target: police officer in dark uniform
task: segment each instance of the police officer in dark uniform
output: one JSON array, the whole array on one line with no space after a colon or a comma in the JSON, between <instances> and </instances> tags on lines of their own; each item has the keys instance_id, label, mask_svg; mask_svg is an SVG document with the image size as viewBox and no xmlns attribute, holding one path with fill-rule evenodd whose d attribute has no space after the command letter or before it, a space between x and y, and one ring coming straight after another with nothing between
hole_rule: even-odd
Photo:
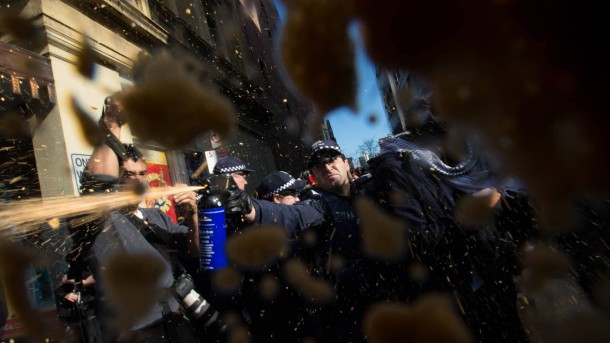
<instances>
[{"instance_id":1,"label":"police officer in dark uniform","mask_svg":"<svg viewBox=\"0 0 610 343\"><path fill-rule=\"evenodd\" d=\"M243 191L248 183L247 181L247 177L250 173L254 172L254 170L247 168L244 162L240 159L236 157L232 156L225 156L220 158L219 158L213 169L213 173L216 175L226 174L230 175L233 179L238 188Z\"/></svg>"},{"instance_id":2,"label":"police officer in dark uniform","mask_svg":"<svg viewBox=\"0 0 610 343\"><path fill-rule=\"evenodd\" d=\"M316 336L322 341L350 341L355 342L363 340L360 324L363 314L370 305L380 300L397 300L393 287L385 287L384 275L388 275L387 265L371 259L364 255L361 248L361 236L357 218L351 203L360 193L358 186L353 183L349 173L350 167L339 146L332 140L314 142L312 149L312 156L309 162L309 167L316 184L311 198L289 206L278 204L263 200L251 200L253 210L244 217L249 221L261 224L279 223L283 225L289 234L299 239L301 247L296 249L299 258L306 262L312 275L329 282L337 293L336 301L319 309L317 320L320 326ZM339 268L330 268L330 264L343 266ZM304 235L310 238L303 239Z\"/></svg>"},{"instance_id":3,"label":"police officer in dark uniform","mask_svg":"<svg viewBox=\"0 0 610 343\"><path fill-rule=\"evenodd\" d=\"M379 201L388 212L408 221L408 237L412 255L431 270L429 277L420 289L404 289L412 299L425 291L453 291L465 321L478 341L524 342L528 339L517 317L515 285L512 278L517 265L513 257L523 239L518 236L528 237L535 226L531 210L523 197L522 187L513 180L503 182L497 178L489 164L471 149L468 157L462 162L451 165L447 164L435 153L419 145L407 133L384 139L381 145L381 155L369 161L373 178L369 195L377 200L390 199L393 194L401 194L401 201ZM456 205L460 199L480 192L492 192L501 193L504 200L490 211L492 220L485 226L467 230L462 222L455 215Z\"/></svg>"}]
</instances>

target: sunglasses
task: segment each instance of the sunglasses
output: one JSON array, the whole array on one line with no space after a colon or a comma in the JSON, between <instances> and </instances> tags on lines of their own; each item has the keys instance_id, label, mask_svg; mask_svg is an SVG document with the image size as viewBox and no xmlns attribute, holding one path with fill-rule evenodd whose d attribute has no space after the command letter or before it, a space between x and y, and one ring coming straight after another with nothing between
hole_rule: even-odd
<instances>
[{"instance_id":1,"label":"sunglasses","mask_svg":"<svg viewBox=\"0 0 610 343\"><path fill-rule=\"evenodd\" d=\"M128 171L126 170L124 173L125 177L145 176L147 175L147 171L142 171L138 172Z\"/></svg>"},{"instance_id":2,"label":"sunglasses","mask_svg":"<svg viewBox=\"0 0 610 343\"><path fill-rule=\"evenodd\" d=\"M311 169L323 170L324 169L326 165L331 164L338 160L338 159L343 156L339 155L335 155L337 156L326 156L318 158L311 166Z\"/></svg>"}]
</instances>

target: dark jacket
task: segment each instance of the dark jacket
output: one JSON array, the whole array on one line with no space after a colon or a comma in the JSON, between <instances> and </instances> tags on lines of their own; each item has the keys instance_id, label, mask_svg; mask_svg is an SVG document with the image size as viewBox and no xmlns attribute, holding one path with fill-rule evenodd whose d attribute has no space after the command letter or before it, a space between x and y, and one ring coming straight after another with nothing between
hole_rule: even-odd
<instances>
[{"instance_id":1,"label":"dark jacket","mask_svg":"<svg viewBox=\"0 0 610 343\"><path fill-rule=\"evenodd\" d=\"M360 190L352 184L350 197L345 197L317 188L313 197L292 206L288 206L259 200L255 202L256 214L255 222L259 224L282 224L290 237L297 238L293 243L293 256L305 262L311 275L330 284L335 292L335 300L314 310L319 325L317 336L321 341L362 341L361 320L366 310L375 302L385 300L398 300L397 290L386 282L396 274L396 266L373 260L365 255L361 248L362 243L358 218L352 206L353 200L360 195ZM312 233L316 238L311 240Z\"/></svg>"}]
</instances>

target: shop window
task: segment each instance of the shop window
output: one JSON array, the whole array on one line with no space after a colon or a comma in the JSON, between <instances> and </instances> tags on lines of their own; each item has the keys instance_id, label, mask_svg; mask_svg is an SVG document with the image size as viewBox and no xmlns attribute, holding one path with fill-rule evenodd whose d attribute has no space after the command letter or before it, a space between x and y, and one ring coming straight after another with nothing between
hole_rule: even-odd
<instances>
[{"instance_id":1,"label":"shop window","mask_svg":"<svg viewBox=\"0 0 610 343\"><path fill-rule=\"evenodd\" d=\"M140 149L142 152L146 161L147 169L147 176L148 186L151 188L155 188L173 186L170 172L170 168L166 154L164 151L152 149ZM151 200L147 200L145 205L149 208L158 208L172 218L172 221L177 222L178 217L172 196L166 196Z\"/></svg>"}]
</instances>

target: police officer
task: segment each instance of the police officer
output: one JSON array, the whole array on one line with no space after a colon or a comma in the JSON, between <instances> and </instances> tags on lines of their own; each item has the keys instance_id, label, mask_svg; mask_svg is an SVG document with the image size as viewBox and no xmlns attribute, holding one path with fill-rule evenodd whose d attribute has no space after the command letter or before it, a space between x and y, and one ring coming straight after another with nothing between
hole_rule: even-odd
<instances>
[{"instance_id":1,"label":"police officer","mask_svg":"<svg viewBox=\"0 0 610 343\"><path fill-rule=\"evenodd\" d=\"M286 172L282 171L276 171L266 176L259 185L256 190L257 196L258 198L274 202L279 204L292 205L300 201L299 196L300 191L309 183L304 180L298 180L296 179Z\"/></svg>"},{"instance_id":2,"label":"police officer","mask_svg":"<svg viewBox=\"0 0 610 343\"><path fill-rule=\"evenodd\" d=\"M213 173L217 175L225 174L229 174L233 179L240 190L244 191L247 184L247 176L252 172L254 172L254 170L246 168L245 162L236 157L230 156L226 156L218 159L216 164L213 169Z\"/></svg>"},{"instance_id":3,"label":"police officer","mask_svg":"<svg viewBox=\"0 0 610 343\"><path fill-rule=\"evenodd\" d=\"M336 142L328 140L315 142L312 146L312 154L308 165L317 187L313 198L288 206L263 200L252 200L252 210L244 217L249 221L262 224L281 223L289 233L302 238L304 234L315 239L301 240L303 247L300 251L300 258L306 261L313 275L331 283L339 296L332 305L326 306L318 311L320 327L318 338L323 341L362 341L360 322L365 311L371 304L380 300L396 300L395 296L378 287L384 284L384 266L364 256L361 249L361 236L357 218L352 206L352 200L361 193L349 175L350 165ZM329 268L329 264L342 265L342 268Z\"/></svg>"}]
</instances>

